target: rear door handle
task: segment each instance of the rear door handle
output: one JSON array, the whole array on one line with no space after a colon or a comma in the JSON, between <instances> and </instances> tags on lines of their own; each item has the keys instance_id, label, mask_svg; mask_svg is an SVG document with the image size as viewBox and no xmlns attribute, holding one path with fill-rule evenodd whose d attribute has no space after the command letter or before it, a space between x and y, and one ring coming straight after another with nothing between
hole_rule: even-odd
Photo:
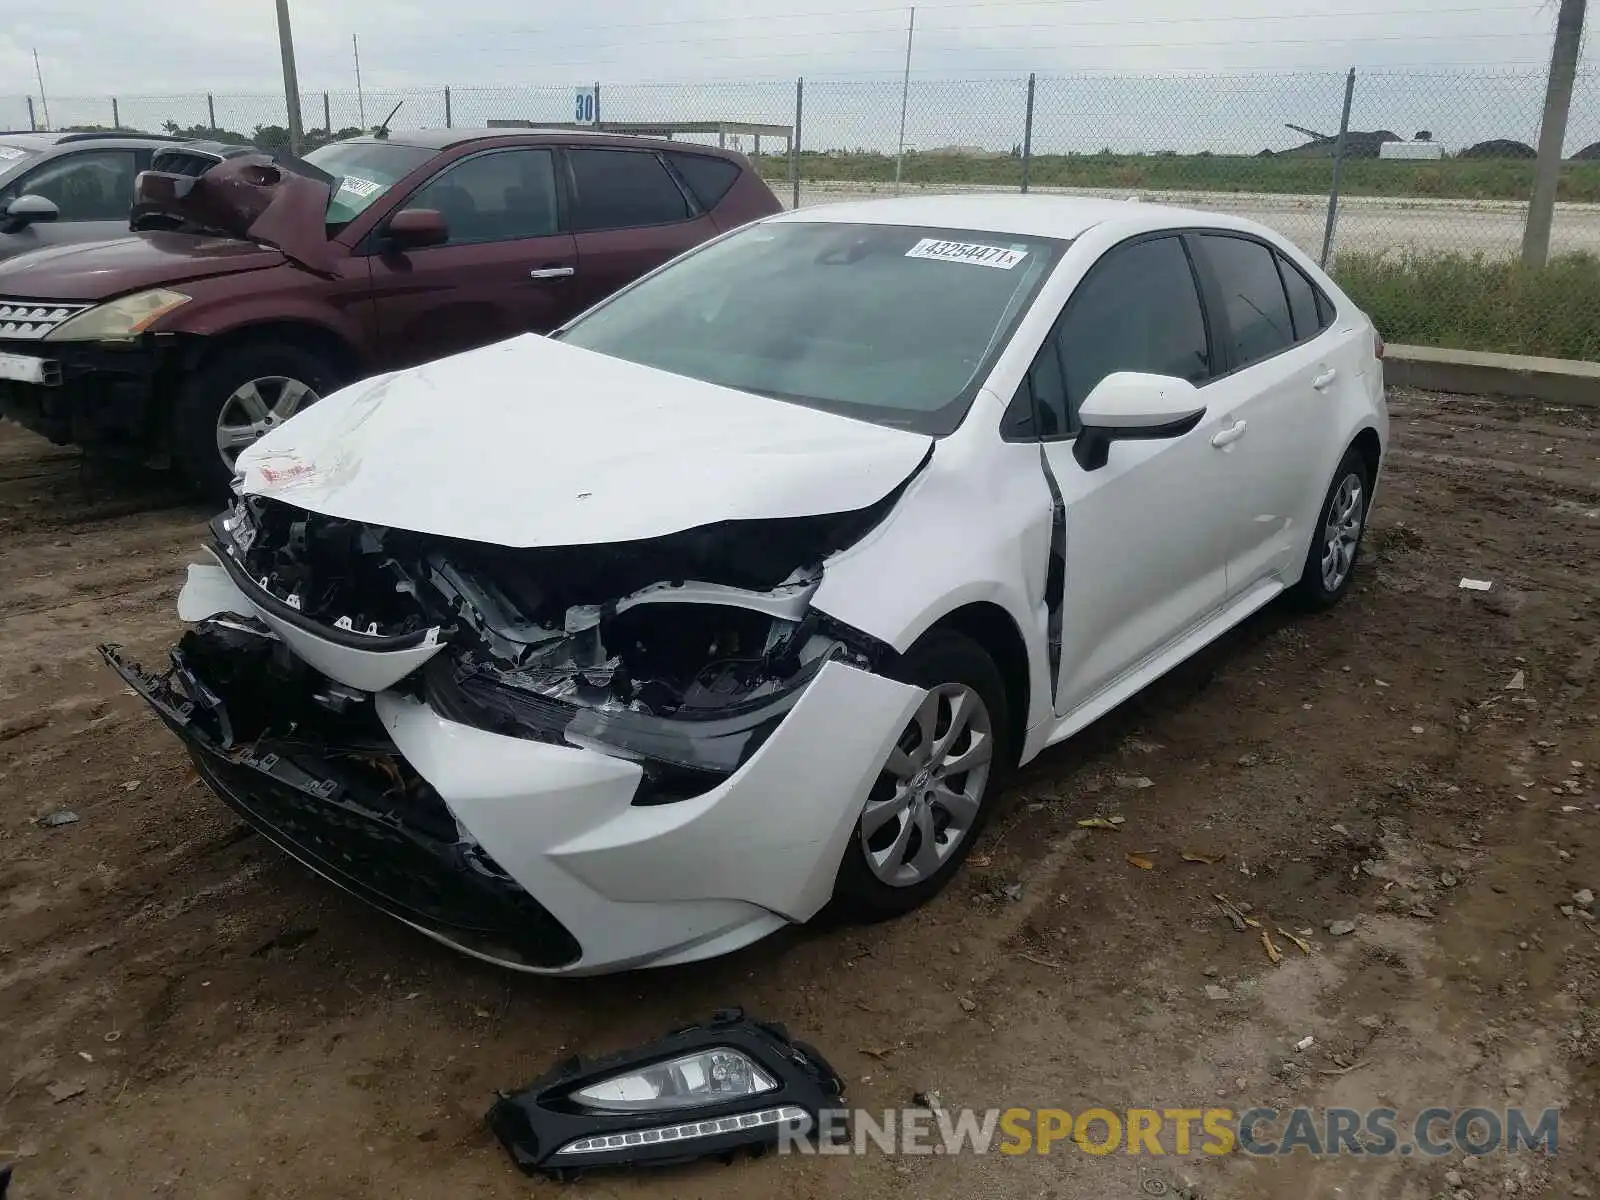
<instances>
[{"instance_id":1,"label":"rear door handle","mask_svg":"<svg viewBox=\"0 0 1600 1200\"><path fill-rule=\"evenodd\" d=\"M530 278L537 280L567 278L575 275L575 268L571 266L559 266L535 269L530 271Z\"/></svg>"},{"instance_id":2,"label":"rear door handle","mask_svg":"<svg viewBox=\"0 0 1600 1200\"><path fill-rule=\"evenodd\" d=\"M1329 387L1335 380L1337 376L1337 369L1330 368L1312 379L1312 387L1316 390L1322 391Z\"/></svg>"},{"instance_id":3,"label":"rear door handle","mask_svg":"<svg viewBox=\"0 0 1600 1200\"><path fill-rule=\"evenodd\" d=\"M1229 428L1220 431L1212 437L1211 443L1214 447L1223 448L1240 439L1245 434L1247 427L1247 422L1241 419Z\"/></svg>"}]
</instances>

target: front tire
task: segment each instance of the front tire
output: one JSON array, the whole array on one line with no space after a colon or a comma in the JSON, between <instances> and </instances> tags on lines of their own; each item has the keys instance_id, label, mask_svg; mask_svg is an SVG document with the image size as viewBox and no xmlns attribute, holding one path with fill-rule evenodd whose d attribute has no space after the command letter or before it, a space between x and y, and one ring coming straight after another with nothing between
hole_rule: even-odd
<instances>
[{"instance_id":1,"label":"front tire","mask_svg":"<svg viewBox=\"0 0 1600 1200\"><path fill-rule=\"evenodd\" d=\"M239 453L301 409L337 387L335 366L314 351L289 342L261 341L216 350L193 374L181 390L174 407L172 433L174 464L190 483L212 497L226 497L234 476L234 463Z\"/></svg>"},{"instance_id":2,"label":"front tire","mask_svg":"<svg viewBox=\"0 0 1600 1200\"><path fill-rule=\"evenodd\" d=\"M904 914L928 901L949 882L970 850L992 807L989 803L1012 760L1009 711L1003 677L991 657L973 639L951 630L936 630L917 643L904 657L896 674L901 681L928 689L927 697L907 725L873 787L844 856L835 885L834 908L844 918L875 922Z\"/></svg>"},{"instance_id":3,"label":"front tire","mask_svg":"<svg viewBox=\"0 0 1600 1200\"><path fill-rule=\"evenodd\" d=\"M1334 474L1325 497L1300 579L1291 589L1291 598L1303 608L1314 611L1329 609L1340 600L1350 585L1364 532L1371 498L1371 483L1366 461L1353 446L1347 451Z\"/></svg>"}]
</instances>

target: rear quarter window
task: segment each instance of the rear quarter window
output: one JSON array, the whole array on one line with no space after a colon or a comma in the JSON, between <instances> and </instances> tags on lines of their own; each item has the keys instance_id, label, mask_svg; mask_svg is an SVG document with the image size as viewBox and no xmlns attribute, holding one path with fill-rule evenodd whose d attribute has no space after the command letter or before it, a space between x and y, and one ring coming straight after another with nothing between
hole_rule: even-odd
<instances>
[{"instance_id":1,"label":"rear quarter window","mask_svg":"<svg viewBox=\"0 0 1600 1200\"><path fill-rule=\"evenodd\" d=\"M709 211L716 207L736 182L741 172L737 165L727 160L706 155L683 152L666 152L667 160L704 210Z\"/></svg>"}]
</instances>

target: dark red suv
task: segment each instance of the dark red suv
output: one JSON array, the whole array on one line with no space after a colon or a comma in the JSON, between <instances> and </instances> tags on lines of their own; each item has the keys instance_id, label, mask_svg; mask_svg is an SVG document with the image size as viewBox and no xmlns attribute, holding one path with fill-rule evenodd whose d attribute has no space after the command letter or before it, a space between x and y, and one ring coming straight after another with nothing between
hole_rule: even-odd
<instances>
[{"instance_id":1,"label":"dark red suv","mask_svg":"<svg viewBox=\"0 0 1600 1200\"><path fill-rule=\"evenodd\" d=\"M741 154L641 138L570 132L438 130L346 140L295 159L223 147L176 146L159 154L137 185L130 234L117 240L36 251L0 264L0 413L54 440L175 466L211 490L230 483L237 452L306 404L344 383L530 331L545 332L663 262L720 233L781 208Z\"/></svg>"}]
</instances>

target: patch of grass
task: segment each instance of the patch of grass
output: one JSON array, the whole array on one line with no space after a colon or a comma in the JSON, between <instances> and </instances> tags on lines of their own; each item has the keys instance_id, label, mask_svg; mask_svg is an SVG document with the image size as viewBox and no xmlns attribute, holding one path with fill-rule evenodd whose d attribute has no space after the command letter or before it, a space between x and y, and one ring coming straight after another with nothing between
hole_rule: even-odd
<instances>
[{"instance_id":1,"label":"patch of grass","mask_svg":"<svg viewBox=\"0 0 1600 1200\"><path fill-rule=\"evenodd\" d=\"M1321 158L1156 154L1124 155L1103 153L1086 155L1035 155L1030 165L1030 181L1040 186L1326 195L1331 178L1332 160ZM1346 160L1341 173L1341 193L1350 196L1526 200L1531 192L1534 165L1531 161L1457 158L1436 161ZM905 156L902 178L911 183L1019 187L1022 161L1015 157L911 153ZM837 153L802 152L799 172L803 182L892 183L896 163L892 155L864 152ZM1600 202L1600 162L1568 162L1562 168L1557 197L1567 201ZM784 155L762 155L758 161L761 174L776 187L788 178L789 162Z\"/></svg>"},{"instance_id":2,"label":"patch of grass","mask_svg":"<svg viewBox=\"0 0 1600 1200\"><path fill-rule=\"evenodd\" d=\"M1516 261L1455 254L1399 256L1348 252L1337 254L1333 274L1343 288L1373 319L1381 335L1389 342L1600 361L1600 257L1586 252L1556 256L1543 268L1529 268Z\"/></svg>"}]
</instances>

